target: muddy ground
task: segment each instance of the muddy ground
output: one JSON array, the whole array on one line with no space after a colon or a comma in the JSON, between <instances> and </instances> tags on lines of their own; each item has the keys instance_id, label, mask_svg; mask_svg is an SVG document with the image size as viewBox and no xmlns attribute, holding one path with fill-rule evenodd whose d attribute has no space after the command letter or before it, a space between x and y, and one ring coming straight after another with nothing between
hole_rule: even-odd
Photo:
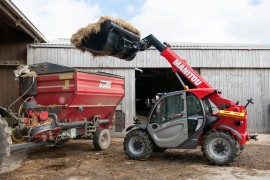
<instances>
[{"instance_id":1,"label":"muddy ground","mask_svg":"<svg viewBox=\"0 0 270 180\"><path fill-rule=\"evenodd\" d=\"M229 167L211 166L203 156L199 148L195 150L168 150L162 153L154 153L147 161L138 161L130 160L124 155L122 143L123 143L123 138L113 139L109 149L101 152L95 151L91 140L73 140L67 143L64 148L59 149L51 147L41 147L29 150L20 151L12 154L5 165L0 170L0 179L18 179L22 180L27 179L68 179L72 180L91 179L215 179L270 179L270 134L259 135L260 140L256 142L252 141L248 142L239 159L234 164Z\"/></svg>"}]
</instances>

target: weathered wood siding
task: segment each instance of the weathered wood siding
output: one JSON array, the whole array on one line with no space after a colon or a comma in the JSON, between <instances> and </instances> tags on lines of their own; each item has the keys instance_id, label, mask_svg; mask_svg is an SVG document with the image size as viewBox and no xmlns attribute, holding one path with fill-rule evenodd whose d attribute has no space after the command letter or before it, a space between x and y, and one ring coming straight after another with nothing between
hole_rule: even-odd
<instances>
[{"instance_id":1,"label":"weathered wood siding","mask_svg":"<svg viewBox=\"0 0 270 180\"><path fill-rule=\"evenodd\" d=\"M136 57L133 61L126 61L111 57L98 57L94 58L87 52L83 52L74 48L48 48L31 45L28 50L28 63L37 63L46 61L53 62L58 64L67 65L74 67L96 67L109 68L113 67L120 68L133 68L137 67L152 68L157 68L170 67L170 64L162 57L158 51L152 49L138 53ZM204 50L198 49L184 49L180 50L175 48L175 52L185 58L192 67L199 68L205 67L210 68L256 68L270 68L270 50L251 49L253 50L243 49L237 49L233 50L229 49L213 49L215 50L208 49Z\"/></svg>"},{"instance_id":2,"label":"weathered wood siding","mask_svg":"<svg viewBox=\"0 0 270 180\"><path fill-rule=\"evenodd\" d=\"M26 64L27 54L27 45L34 42L27 35L19 33L13 30L6 31L2 31L0 26L0 88L0 106L6 108L15 100L19 97L18 81L15 81L15 77L13 73L17 66L21 64ZM12 110L16 112L21 102L19 101L12 106ZM1 19L0 22L1 24Z\"/></svg>"},{"instance_id":3,"label":"weathered wood siding","mask_svg":"<svg viewBox=\"0 0 270 180\"><path fill-rule=\"evenodd\" d=\"M180 54L184 58L185 58L192 67L198 68L202 76L213 86L221 89L224 97L235 101L240 100L240 104L245 104L247 98L254 98L255 105L249 105L249 130L253 132L270 132L270 126L269 109L270 99L269 88L270 84L269 80L270 74L270 47L262 47L263 48L246 47L242 48L234 47L230 48L216 47L212 48L206 47L194 48L190 47L174 48L176 53ZM109 72L118 71L122 76L121 71L125 72L126 81L131 80L135 82L134 68L159 68L170 67L170 65L160 54L157 50L152 49L139 53L133 61L126 61L110 57L102 57L94 58L87 52L83 52L72 47L50 47L35 45L30 45L28 49L27 63L29 64L45 62L49 62L74 67L91 68L102 68ZM133 106L129 111L130 115L126 120L126 125L132 124L132 118L135 113L135 89L134 83L132 86L127 86L126 92L131 93L128 101L123 101L123 107Z\"/></svg>"},{"instance_id":4,"label":"weathered wood siding","mask_svg":"<svg viewBox=\"0 0 270 180\"><path fill-rule=\"evenodd\" d=\"M17 81L15 81L15 77L13 73L13 71L17 68L13 66L0 66L0 88L1 86L0 93L0 106L5 107L3 108L8 108L9 105L15 100L19 97L19 82ZM20 102L13 104L15 105L10 108L16 113L20 105L21 101L18 101Z\"/></svg>"},{"instance_id":5,"label":"weathered wood siding","mask_svg":"<svg viewBox=\"0 0 270 180\"><path fill-rule=\"evenodd\" d=\"M27 44L34 42L31 39L25 35L21 35L14 31L11 31L7 32L1 32L0 35L0 66L3 65L17 65L24 64L26 63L27 53Z\"/></svg>"},{"instance_id":6,"label":"weathered wood siding","mask_svg":"<svg viewBox=\"0 0 270 180\"><path fill-rule=\"evenodd\" d=\"M230 99L235 102L239 101L241 105L245 105L247 103L247 99L252 98L255 104L250 104L248 107L248 127L250 132L266 132L270 130L270 119L269 115L270 95L269 93L270 89L270 79L269 77L270 73L270 69L201 69L201 74L212 86L222 90L222 96L227 99Z\"/></svg>"}]
</instances>

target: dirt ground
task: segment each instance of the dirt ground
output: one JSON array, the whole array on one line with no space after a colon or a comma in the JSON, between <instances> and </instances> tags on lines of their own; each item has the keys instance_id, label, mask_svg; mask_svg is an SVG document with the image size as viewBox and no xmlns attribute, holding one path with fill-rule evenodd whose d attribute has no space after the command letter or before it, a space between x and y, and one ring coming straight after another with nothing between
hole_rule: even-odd
<instances>
[{"instance_id":1,"label":"dirt ground","mask_svg":"<svg viewBox=\"0 0 270 180\"><path fill-rule=\"evenodd\" d=\"M0 170L0 179L18 179L22 180L27 179L68 179L72 180L91 179L215 179L270 179L270 134L261 134L258 141L252 141L248 142L239 159L232 165L228 167L213 166L209 165L207 161L203 156L199 148L195 150L168 150L162 153L153 153L149 159L145 161L141 161L129 160L125 155L123 151L123 138L113 139L109 149L101 152L95 151L91 140L73 140L67 143L64 148L59 149L52 147L41 147L29 150L20 151L12 154L5 165Z\"/></svg>"}]
</instances>

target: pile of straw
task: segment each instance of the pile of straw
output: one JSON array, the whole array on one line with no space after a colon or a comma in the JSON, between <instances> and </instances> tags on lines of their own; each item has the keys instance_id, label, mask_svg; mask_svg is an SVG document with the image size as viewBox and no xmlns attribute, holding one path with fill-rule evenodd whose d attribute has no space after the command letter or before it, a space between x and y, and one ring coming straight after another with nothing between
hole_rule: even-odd
<instances>
[{"instance_id":1,"label":"pile of straw","mask_svg":"<svg viewBox=\"0 0 270 180\"><path fill-rule=\"evenodd\" d=\"M75 45L78 48L84 51L86 50L81 47L81 45L83 40L87 39L89 37L93 34L96 34L100 32L100 28L102 24L108 20L110 20L123 28L127 30L132 32L137 35L140 36L140 31L134 27L134 26L127 22L121 19L115 18L108 16L103 16L95 23L91 23L89 24L85 27L78 29L77 32L72 35L71 39L71 43ZM90 50L90 53L92 53L93 56L99 56L102 55L95 52L92 52Z\"/></svg>"}]
</instances>

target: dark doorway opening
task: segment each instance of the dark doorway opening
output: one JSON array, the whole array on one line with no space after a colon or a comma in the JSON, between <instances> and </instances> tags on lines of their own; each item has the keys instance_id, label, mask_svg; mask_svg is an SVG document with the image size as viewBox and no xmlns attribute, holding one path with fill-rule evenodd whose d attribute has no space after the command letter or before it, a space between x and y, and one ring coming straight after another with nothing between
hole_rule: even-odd
<instances>
[{"instance_id":1,"label":"dark doorway opening","mask_svg":"<svg viewBox=\"0 0 270 180\"><path fill-rule=\"evenodd\" d=\"M171 68L141 68L139 69L143 71L136 70L135 74L136 82L136 113L140 120L147 121L148 116L151 109L147 108L146 105L146 100L149 99L154 99L158 92L159 93L166 93L174 91L179 91L183 90L183 88ZM193 88L194 86L181 75L179 74L185 84L189 86L189 88Z\"/></svg>"}]
</instances>

